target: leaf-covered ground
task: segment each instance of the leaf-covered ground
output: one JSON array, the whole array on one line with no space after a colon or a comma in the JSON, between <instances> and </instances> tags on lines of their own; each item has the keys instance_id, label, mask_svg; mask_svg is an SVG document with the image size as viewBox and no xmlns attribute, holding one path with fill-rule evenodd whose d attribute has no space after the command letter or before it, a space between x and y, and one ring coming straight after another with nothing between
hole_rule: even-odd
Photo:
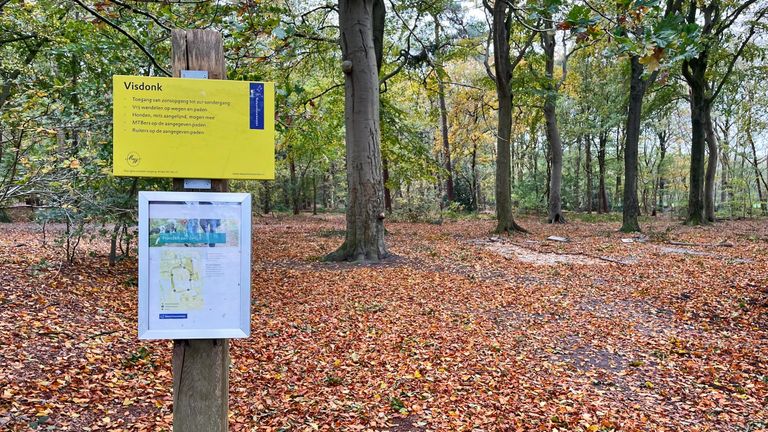
<instances>
[{"instance_id":1,"label":"leaf-covered ground","mask_svg":"<svg viewBox=\"0 0 768 432\"><path fill-rule=\"evenodd\" d=\"M764 221L722 222L707 228L690 228L660 220L645 225L646 239L617 233L618 223L575 223L550 227L534 219L522 219L532 234L492 238L490 221L457 222L440 225L390 223L387 242L396 257L378 266L320 263L319 258L342 242L343 221L340 217L257 218L253 232L252 337L231 342L230 429L235 431L374 430L409 431L612 431L756 431L768 429L768 224ZM172 417L170 341L137 341L136 320L136 262L131 259L107 268L104 242L86 243L79 265L62 265L57 248L43 245L34 225L0 225L0 430L169 430ZM545 240L552 235L569 238L569 243Z\"/></svg>"}]
</instances>

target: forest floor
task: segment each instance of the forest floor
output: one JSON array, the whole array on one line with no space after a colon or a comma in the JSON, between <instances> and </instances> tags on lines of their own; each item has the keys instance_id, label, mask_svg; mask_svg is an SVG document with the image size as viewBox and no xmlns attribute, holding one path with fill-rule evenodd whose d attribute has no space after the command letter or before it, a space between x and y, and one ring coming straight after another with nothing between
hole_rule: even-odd
<instances>
[{"instance_id":1,"label":"forest floor","mask_svg":"<svg viewBox=\"0 0 768 432\"><path fill-rule=\"evenodd\" d=\"M768 223L764 220L722 222L700 229L661 219L644 223L645 238L616 232L620 223L608 222L549 226L534 218L520 219L531 234L496 237L489 234L494 222L479 220L430 224L388 223L387 243L394 257L379 265L333 264L318 260L343 242L343 216L257 217L253 228L252 336L231 342L230 429L236 431L373 430L380 431L764 431L768 429ZM139 341L136 328L137 280L135 259L124 260L112 269L106 265L106 242L84 242L77 264L61 264L61 248L43 245L36 225L2 224L0 236L0 430L145 431L169 430L172 417L170 341ZM546 240L551 236L566 237L568 242Z\"/></svg>"}]
</instances>

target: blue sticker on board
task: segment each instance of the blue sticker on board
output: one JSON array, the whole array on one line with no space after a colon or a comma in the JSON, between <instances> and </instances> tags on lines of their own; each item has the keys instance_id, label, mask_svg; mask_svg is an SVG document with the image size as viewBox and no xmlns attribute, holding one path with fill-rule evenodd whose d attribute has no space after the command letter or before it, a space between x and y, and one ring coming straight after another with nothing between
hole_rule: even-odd
<instances>
[{"instance_id":1,"label":"blue sticker on board","mask_svg":"<svg viewBox=\"0 0 768 432\"><path fill-rule=\"evenodd\" d=\"M255 129L264 130L264 83L250 83L250 129Z\"/></svg>"},{"instance_id":2,"label":"blue sticker on board","mask_svg":"<svg viewBox=\"0 0 768 432\"><path fill-rule=\"evenodd\" d=\"M159 314L159 319L187 319L187 314L185 313L171 313L167 314Z\"/></svg>"}]
</instances>

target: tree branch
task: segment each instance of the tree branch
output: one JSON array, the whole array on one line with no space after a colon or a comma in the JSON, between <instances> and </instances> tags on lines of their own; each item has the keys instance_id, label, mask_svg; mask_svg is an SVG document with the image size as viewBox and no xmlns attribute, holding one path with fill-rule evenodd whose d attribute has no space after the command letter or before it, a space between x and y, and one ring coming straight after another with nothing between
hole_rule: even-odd
<instances>
[{"instance_id":1,"label":"tree branch","mask_svg":"<svg viewBox=\"0 0 768 432\"><path fill-rule=\"evenodd\" d=\"M31 35L25 35L12 38L3 40L0 40L0 44L2 44L20 41L31 39L37 37L37 35L33 34Z\"/></svg>"},{"instance_id":2,"label":"tree branch","mask_svg":"<svg viewBox=\"0 0 768 432\"><path fill-rule=\"evenodd\" d=\"M730 14L722 20L722 25L712 34L719 35L724 31L731 26L742 12L756 2L756 0L748 0L743 3Z\"/></svg>"},{"instance_id":3,"label":"tree branch","mask_svg":"<svg viewBox=\"0 0 768 432\"><path fill-rule=\"evenodd\" d=\"M72 0L77 4L97 18L101 20L114 29L125 36L130 40L150 59L154 66L158 68L161 72L167 76L171 76L171 73L160 65L155 58L138 40L123 29L85 4L80 0Z\"/></svg>"},{"instance_id":4,"label":"tree branch","mask_svg":"<svg viewBox=\"0 0 768 432\"><path fill-rule=\"evenodd\" d=\"M738 60L754 34L756 25L768 11L767 7L758 13L751 25L747 35L737 51L733 56L723 77L716 87L716 90L711 94L710 100L715 100L732 72L736 62Z\"/></svg>"},{"instance_id":5,"label":"tree branch","mask_svg":"<svg viewBox=\"0 0 768 432\"><path fill-rule=\"evenodd\" d=\"M304 106L313 101L320 98L321 97L333 90L344 85L344 83L340 83L334 85L330 87L318 94L302 102L302 106Z\"/></svg>"},{"instance_id":6,"label":"tree branch","mask_svg":"<svg viewBox=\"0 0 768 432\"><path fill-rule=\"evenodd\" d=\"M128 4L118 0L108 0L135 13L145 16L153 21L158 25L164 29L170 32L172 29L166 25L161 22L158 18L151 14L145 11L136 8Z\"/></svg>"}]
</instances>

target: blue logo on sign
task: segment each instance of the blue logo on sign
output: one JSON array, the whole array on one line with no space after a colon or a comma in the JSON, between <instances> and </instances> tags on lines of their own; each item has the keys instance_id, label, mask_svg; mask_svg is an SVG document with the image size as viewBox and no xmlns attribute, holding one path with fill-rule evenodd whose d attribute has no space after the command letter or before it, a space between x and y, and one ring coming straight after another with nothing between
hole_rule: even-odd
<instances>
[{"instance_id":1,"label":"blue logo on sign","mask_svg":"<svg viewBox=\"0 0 768 432\"><path fill-rule=\"evenodd\" d=\"M174 313L176 314L170 313L172 314L159 314L159 319L187 319L187 314L185 313Z\"/></svg>"},{"instance_id":2,"label":"blue logo on sign","mask_svg":"<svg viewBox=\"0 0 768 432\"><path fill-rule=\"evenodd\" d=\"M255 129L264 130L264 83L250 83L250 129Z\"/></svg>"}]
</instances>

